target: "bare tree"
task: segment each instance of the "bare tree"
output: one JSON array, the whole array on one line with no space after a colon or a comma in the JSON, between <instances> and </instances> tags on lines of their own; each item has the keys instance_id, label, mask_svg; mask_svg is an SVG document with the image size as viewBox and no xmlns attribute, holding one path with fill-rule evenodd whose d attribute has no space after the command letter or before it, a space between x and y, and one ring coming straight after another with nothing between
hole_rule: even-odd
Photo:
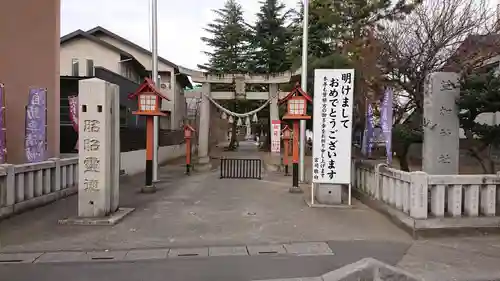
<instances>
[{"instance_id":1,"label":"bare tree","mask_svg":"<svg viewBox=\"0 0 500 281\"><path fill-rule=\"evenodd\" d=\"M406 160L408 149L411 143L418 141L418 136L421 131L420 118L423 112L424 80L429 73L445 69L453 71L467 69L471 69L497 53L492 48L476 47L471 48L477 40L495 31L496 23L492 13L485 0L428 0L419 6L403 20L386 24L376 32L377 43L381 45L378 62L382 75L381 80L395 87L407 96L409 104L401 108L405 110L413 109L413 117L408 118L404 125L395 129L396 133L394 137L394 149L403 170L409 170L409 166ZM500 42L495 40L495 46ZM469 42L468 46L463 42Z\"/></svg>"}]
</instances>

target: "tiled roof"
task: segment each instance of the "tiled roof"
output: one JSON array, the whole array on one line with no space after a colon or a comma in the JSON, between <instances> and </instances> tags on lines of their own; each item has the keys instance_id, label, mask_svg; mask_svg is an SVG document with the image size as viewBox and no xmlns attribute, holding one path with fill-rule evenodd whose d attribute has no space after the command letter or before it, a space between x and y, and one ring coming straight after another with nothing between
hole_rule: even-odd
<instances>
[{"instance_id":1,"label":"tiled roof","mask_svg":"<svg viewBox=\"0 0 500 281\"><path fill-rule=\"evenodd\" d=\"M467 66L475 65L500 54L500 34L490 34L486 35L470 35L464 40L457 50L443 66L442 71L448 71L459 72Z\"/></svg>"}]
</instances>

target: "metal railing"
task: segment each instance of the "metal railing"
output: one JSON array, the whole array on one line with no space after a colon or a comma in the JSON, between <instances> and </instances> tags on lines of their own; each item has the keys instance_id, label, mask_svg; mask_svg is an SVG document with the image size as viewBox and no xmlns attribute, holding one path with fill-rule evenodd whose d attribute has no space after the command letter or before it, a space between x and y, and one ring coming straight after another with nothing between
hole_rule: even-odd
<instances>
[{"instance_id":1,"label":"metal railing","mask_svg":"<svg viewBox=\"0 0 500 281\"><path fill-rule=\"evenodd\" d=\"M261 179L262 177L261 170L262 172L262 163L260 159L239 159L221 158L220 169L220 178L247 179Z\"/></svg>"}]
</instances>

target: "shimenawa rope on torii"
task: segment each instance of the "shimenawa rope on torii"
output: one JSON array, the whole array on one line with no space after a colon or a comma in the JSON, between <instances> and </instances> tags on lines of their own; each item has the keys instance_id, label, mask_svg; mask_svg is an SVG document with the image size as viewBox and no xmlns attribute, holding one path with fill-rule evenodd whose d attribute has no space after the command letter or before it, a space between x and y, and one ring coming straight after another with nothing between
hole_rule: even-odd
<instances>
[{"instance_id":1,"label":"shimenawa rope on torii","mask_svg":"<svg viewBox=\"0 0 500 281\"><path fill-rule=\"evenodd\" d=\"M277 96L279 96L280 91L278 90L276 94L265 101L263 105L262 105L256 109L253 110L246 113L240 113L232 112L232 111L225 108L208 95L204 93L202 94L209 100L218 108L223 112L222 118L225 119L228 117L225 115L229 115L229 123L233 123L233 118L231 117L238 117L237 125L241 127L242 123L241 118L246 118L246 124L249 125L250 121L249 116L253 115L252 122L257 122L258 121L257 117L257 113L267 106L270 102L271 100Z\"/></svg>"}]
</instances>

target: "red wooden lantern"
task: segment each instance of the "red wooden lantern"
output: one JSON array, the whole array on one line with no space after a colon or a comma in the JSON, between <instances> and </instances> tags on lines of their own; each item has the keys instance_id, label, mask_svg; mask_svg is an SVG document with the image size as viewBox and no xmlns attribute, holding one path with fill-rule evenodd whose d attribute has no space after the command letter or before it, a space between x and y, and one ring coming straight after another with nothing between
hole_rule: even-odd
<instances>
[{"instance_id":1,"label":"red wooden lantern","mask_svg":"<svg viewBox=\"0 0 500 281\"><path fill-rule=\"evenodd\" d=\"M192 133L195 132L194 128L187 124L185 125L184 126L184 138L187 139L191 139L192 137Z\"/></svg>"},{"instance_id":2,"label":"red wooden lantern","mask_svg":"<svg viewBox=\"0 0 500 281\"><path fill-rule=\"evenodd\" d=\"M136 115L155 116L166 116L166 113L161 112L161 100L169 100L166 96L162 94L160 90L156 87L150 78L146 78L139 88L135 92L128 96L129 99L136 97L138 104L138 110L132 113Z\"/></svg>"},{"instance_id":3,"label":"red wooden lantern","mask_svg":"<svg viewBox=\"0 0 500 281\"><path fill-rule=\"evenodd\" d=\"M146 78L136 91L128 96L129 99L137 98L138 106L138 110L133 112L134 115L146 116L146 182L145 187L141 190L144 192L154 192L155 188L152 182L153 158L153 149L154 143L153 139L154 129L153 116L166 116L166 113L161 112L161 100L170 100L165 96L163 95L150 78Z\"/></svg>"},{"instance_id":4,"label":"red wooden lantern","mask_svg":"<svg viewBox=\"0 0 500 281\"><path fill-rule=\"evenodd\" d=\"M283 118L284 119L300 120L311 119L311 116L307 116L307 103L312 102L312 98L306 93L302 90L298 84L297 84L288 95L280 101L280 105L287 101L287 112Z\"/></svg>"},{"instance_id":5,"label":"red wooden lantern","mask_svg":"<svg viewBox=\"0 0 500 281\"><path fill-rule=\"evenodd\" d=\"M297 83L290 93L284 98L280 101L280 105L287 101L287 112L283 118L286 119L293 120L293 139L292 143L293 145L292 160L293 164L292 165L293 171L292 188L290 188L290 192L295 193L302 192L298 185L298 172L299 150L298 143L299 145L299 121L302 120L311 119L311 116L307 116L307 102L312 102L312 98L305 92L301 88L298 83Z\"/></svg>"}]
</instances>

